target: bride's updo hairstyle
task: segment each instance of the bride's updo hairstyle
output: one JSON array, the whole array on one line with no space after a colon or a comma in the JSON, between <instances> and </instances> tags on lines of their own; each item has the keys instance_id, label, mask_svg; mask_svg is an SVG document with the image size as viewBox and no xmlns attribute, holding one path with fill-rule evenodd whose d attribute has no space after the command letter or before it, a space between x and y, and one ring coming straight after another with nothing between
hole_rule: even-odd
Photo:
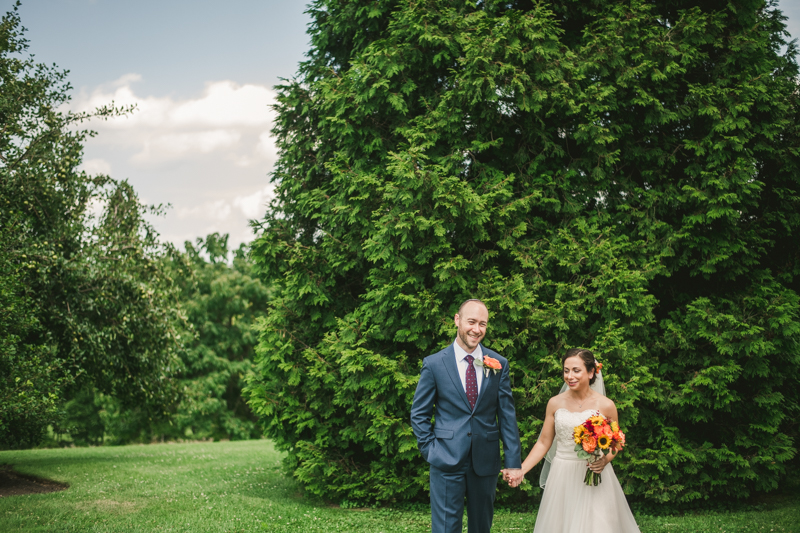
<instances>
[{"instance_id":1,"label":"bride's updo hairstyle","mask_svg":"<svg viewBox=\"0 0 800 533\"><path fill-rule=\"evenodd\" d=\"M567 350L565 354L562 358L562 367L567 358L576 356L580 357L583 362L587 372L592 372L593 374L588 383L592 386L595 382L597 377L597 370L595 358L593 354L590 350L579 348L572 348Z\"/></svg>"}]
</instances>

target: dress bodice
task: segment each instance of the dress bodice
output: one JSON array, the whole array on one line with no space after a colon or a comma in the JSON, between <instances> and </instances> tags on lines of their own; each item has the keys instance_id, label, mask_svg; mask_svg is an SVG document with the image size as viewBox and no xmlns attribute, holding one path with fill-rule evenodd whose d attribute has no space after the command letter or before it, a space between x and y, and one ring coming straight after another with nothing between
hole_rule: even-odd
<instances>
[{"instance_id":1,"label":"dress bodice","mask_svg":"<svg viewBox=\"0 0 800 533\"><path fill-rule=\"evenodd\" d=\"M557 446L556 457L567 460L578 461L585 461L577 457L577 453L574 451L575 445L573 438L575 427L586 421L589 417L600 413L595 409L590 409L579 412L571 412L564 408L560 408L554 413L555 429L555 441Z\"/></svg>"}]
</instances>

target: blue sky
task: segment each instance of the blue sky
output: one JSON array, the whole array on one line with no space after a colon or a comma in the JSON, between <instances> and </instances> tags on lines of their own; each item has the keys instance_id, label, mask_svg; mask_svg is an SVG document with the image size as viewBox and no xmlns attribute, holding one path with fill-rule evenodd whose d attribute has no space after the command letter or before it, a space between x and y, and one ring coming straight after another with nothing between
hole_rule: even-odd
<instances>
[{"instance_id":1,"label":"blue sky","mask_svg":"<svg viewBox=\"0 0 800 533\"><path fill-rule=\"evenodd\" d=\"M91 124L100 134L87 143L84 167L91 172L102 172L131 182L145 202L172 204L166 216L152 221L164 238L179 244L214 231L228 232L234 245L252 239L247 219L260 217L270 196L268 176L276 155L269 133L273 116L268 108L275 97L271 87L294 74L308 47L306 28L309 21L303 1L253 0L136 0L24 0L20 12L35 60L70 70L69 80L73 86L73 108L90 109L113 100L118 104L136 104L139 110L131 117ZM800 0L783 0L778 4L789 17L788 27L793 36L800 36ZM14 0L0 0L3 13L13 6Z\"/></svg>"},{"instance_id":2,"label":"blue sky","mask_svg":"<svg viewBox=\"0 0 800 533\"><path fill-rule=\"evenodd\" d=\"M256 0L159 0L24 0L20 12L33 51L39 61L56 64L71 71L71 78L75 87L94 87L133 72L143 76L136 89L145 94L191 97L202 94L203 83L213 80L234 80L241 85L249 83L271 86L294 73L307 47L305 3L301 1ZM13 5L13 0L1 0L5 7Z\"/></svg>"}]
</instances>

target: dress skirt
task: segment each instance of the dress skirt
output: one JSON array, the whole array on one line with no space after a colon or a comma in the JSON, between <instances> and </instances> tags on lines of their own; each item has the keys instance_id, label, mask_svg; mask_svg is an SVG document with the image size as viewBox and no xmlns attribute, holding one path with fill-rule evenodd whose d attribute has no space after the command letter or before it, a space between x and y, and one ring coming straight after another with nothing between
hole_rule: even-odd
<instances>
[{"instance_id":1,"label":"dress skirt","mask_svg":"<svg viewBox=\"0 0 800 533\"><path fill-rule=\"evenodd\" d=\"M639 529L629 507L625 496L611 464L605 467L601 475L602 482L596 486L586 486L583 481L587 468L587 462L574 456L566 458L562 456L559 450L552 463L535 524L534 533L639 533Z\"/></svg>"}]
</instances>

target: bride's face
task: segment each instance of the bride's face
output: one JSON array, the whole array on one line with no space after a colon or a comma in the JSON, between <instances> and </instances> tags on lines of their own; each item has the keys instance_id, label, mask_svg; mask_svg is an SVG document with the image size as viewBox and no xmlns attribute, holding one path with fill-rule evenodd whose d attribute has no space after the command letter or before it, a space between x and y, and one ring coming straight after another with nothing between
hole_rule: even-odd
<instances>
[{"instance_id":1,"label":"bride's face","mask_svg":"<svg viewBox=\"0 0 800 533\"><path fill-rule=\"evenodd\" d=\"M593 374L587 370L582 359L578 356L574 356L566 359L564 362L563 374L564 380L570 390L576 391L589 388L589 382Z\"/></svg>"}]
</instances>

